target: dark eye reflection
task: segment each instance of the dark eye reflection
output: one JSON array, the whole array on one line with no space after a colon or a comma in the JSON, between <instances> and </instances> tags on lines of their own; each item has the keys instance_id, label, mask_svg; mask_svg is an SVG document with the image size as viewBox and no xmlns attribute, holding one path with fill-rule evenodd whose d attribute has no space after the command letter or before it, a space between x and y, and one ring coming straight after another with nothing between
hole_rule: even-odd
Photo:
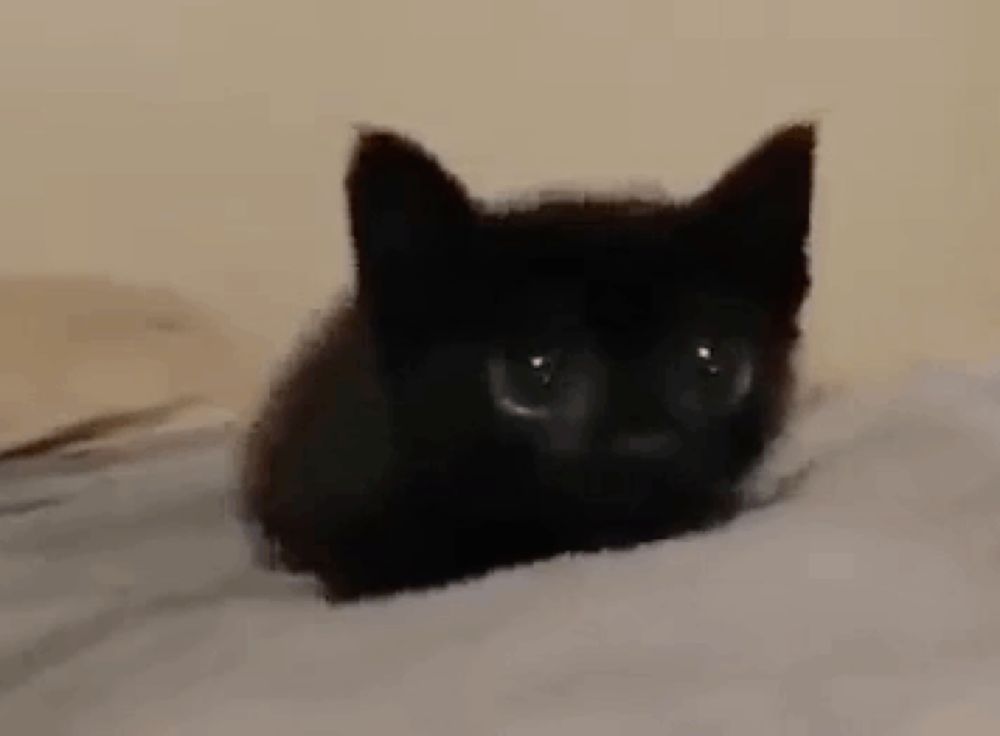
<instances>
[{"instance_id":1,"label":"dark eye reflection","mask_svg":"<svg viewBox=\"0 0 1000 736\"><path fill-rule=\"evenodd\" d=\"M533 347L527 348L507 348L490 361L490 379L491 391L501 407L518 414L535 414L544 412L554 398L563 361L561 351L553 348Z\"/></svg>"},{"instance_id":2,"label":"dark eye reflection","mask_svg":"<svg viewBox=\"0 0 1000 736\"><path fill-rule=\"evenodd\" d=\"M748 343L740 338L698 336L674 345L663 365L666 372L666 382L657 392L678 417L691 421L709 420L732 411L744 400L751 388L754 375L754 356ZM489 391L498 409L509 414L524 417L543 417L567 396L574 382L568 356L564 350L546 345L530 344L500 347L489 357L488 368ZM632 379L639 381L649 380L649 374L636 375Z\"/></svg>"},{"instance_id":3,"label":"dark eye reflection","mask_svg":"<svg viewBox=\"0 0 1000 736\"><path fill-rule=\"evenodd\" d=\"M671 391L676 393L678 404L686 411L704 415L724 413L733 409L743 400L749 391L753 380L753 356L745 341L733 338L725 339L699 337L690 342L681 354L679 362L671 378Z\"/></svg>"}]
</instances>

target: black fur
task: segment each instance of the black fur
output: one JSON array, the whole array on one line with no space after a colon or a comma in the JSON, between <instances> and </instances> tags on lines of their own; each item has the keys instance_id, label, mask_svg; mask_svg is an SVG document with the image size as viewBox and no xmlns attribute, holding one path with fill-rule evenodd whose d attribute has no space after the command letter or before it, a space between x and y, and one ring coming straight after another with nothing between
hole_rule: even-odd
<instances>
[{"instance_id":1,"label":"black fur","mask_svg":"<svg viewBox=\"0 0 1000 736\"><path fill-rule=\"evenodd\" d=\"M264 544L284 566L317 575L331 598L346 599L436 585L558 553L626 546L704 528L729 519L740 510L739 482L780 428L792 382L791 362L800 307L809 288L806 243L809 228L814 139L812 126L797 124L774 133L701 195L682 202L578 195L491 206L471 199L460 182L415 143L386 131L368 130L360 136L346 180L357 272L356 291L333 314L279 383L248 440L244 481L246 509Z\"/></svg>"}]
</instances>

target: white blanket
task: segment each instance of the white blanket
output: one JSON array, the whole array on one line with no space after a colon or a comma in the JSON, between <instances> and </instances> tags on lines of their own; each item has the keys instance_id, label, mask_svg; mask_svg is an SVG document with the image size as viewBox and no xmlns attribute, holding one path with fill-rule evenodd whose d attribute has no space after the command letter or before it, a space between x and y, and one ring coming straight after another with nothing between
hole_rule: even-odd
<instances>
[{"instance_id":1,"label":"white blanket","mask_svg":"<svg viewBox=\"0 0 1000 736\"><path fill-rule=\"evenodd\" d=\"M9 734L239 734L451 735L776 734L998 734L1000 726L1000 370L978 373L929 375L886 398L833 399L800 419L756 480L763 492L786 485L791 495L716 532L647 546L630 552L561 558L441 591L334 609L315 600L307 583L253 570L239 527L226 514L232 464L226 447L206 447L113 468L0 470L0 729Z\"/></svg>"}]
</instances>

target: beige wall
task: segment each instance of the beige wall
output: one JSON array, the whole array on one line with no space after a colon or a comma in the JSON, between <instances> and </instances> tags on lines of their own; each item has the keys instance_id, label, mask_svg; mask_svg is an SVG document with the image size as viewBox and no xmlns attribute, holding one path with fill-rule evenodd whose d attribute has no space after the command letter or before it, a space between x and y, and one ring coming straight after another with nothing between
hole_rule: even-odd
<instances>
[{"instance_id":1,"label":"beige wall","mask_svg":"<svg viewBox=\"0 0 1000 736\"><path fill-rule=\"evenodd\" d=\"M809 364L818 377L854 378L881 375L923 356L969 356L1000 349L1000 253L994 209L1000 200L1000 53L1000 13L994 0L611 0L374 2L370 0L5 0L0 6L0 275L95 272L124 281L168 286L210 306L279 351L302 318L345 281L347 262L339 176L354 121L395 125L420 137L485 194L556 181L606 185L639 178L690 191L776 122L818 115L823 124L815 250L818 283L810 313Z\"/></svg>"}]
</instances>

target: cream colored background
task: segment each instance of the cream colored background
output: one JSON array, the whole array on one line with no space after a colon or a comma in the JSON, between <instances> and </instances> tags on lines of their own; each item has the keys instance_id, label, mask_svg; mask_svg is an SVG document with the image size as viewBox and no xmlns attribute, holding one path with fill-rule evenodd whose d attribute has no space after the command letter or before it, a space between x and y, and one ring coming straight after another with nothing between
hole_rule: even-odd
<instances>
[{"instance_id":1,"label":"cream colored background","mask_svg":"<svg viewBox=\"0 0 1000 736\"><path fill-rule=\"evenodd\" d=\"M640 180L690 192L770 128L792 117L815 116L822 122L814 246L817 283L809 313L808 372L819 381L884 377L928 357L967 358L1000 351L1000 257L995 220L1000 191L1000 7L992 0L522 0L387 2L357 0L3 0L0 9L0 307L6 350L0 361L0 432L46 421L66 394L76 413L194 392L241 409L254 399L262 376L308 314L346 283L348 269L340 178L353 122L375 122L414 133L484 195L560 181L602 186ZM173 291L191 338L148 349L155 327L113 327L84 334L67 328L68 315L115 313L115 299L143 325L145 305L128 285L161 287ZM20 320L24 290L37 288L44 314L27 333ZM74 383L75 349L86 355L92 380ZM46 280L54 274L107 276L123 288L97 281ZM104 289L104 306L92 311L88 294Z\"/></svg>"}]
</instances>

